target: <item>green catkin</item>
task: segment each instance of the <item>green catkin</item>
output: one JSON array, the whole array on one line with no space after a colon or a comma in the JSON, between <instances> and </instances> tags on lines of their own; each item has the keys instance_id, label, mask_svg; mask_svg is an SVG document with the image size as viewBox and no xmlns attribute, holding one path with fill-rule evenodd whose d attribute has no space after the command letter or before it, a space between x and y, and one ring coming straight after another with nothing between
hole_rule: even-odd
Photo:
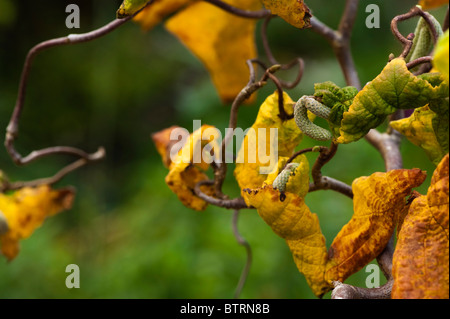
<instances>
[{"instance_id":1,"label":"green catkin","mask_svg":"<svg viewBox=\"0 0 450 319\"><path fill-rule=\"evenodd\" d=\"M289 180L290 176L295 174L295 170L299 167L299 163L289 163L283 170L276 178L273 183L273 188L279 190L283 194L286 190L286 186Z\"/></svg>"},{"instance_id":2,"label":"green catkin","mask_svg":"<svg viewBox=\"0 0 450 319\"><path fill-rule=\"evenodd\" d=\"M307 112L309 110L314 114L322 118L328 119L332 110L313 98L308 96L304 96L295 104L294 111L294 117L297 125L304 134L316 140L323 141L327 141L332 139L333 135L327 130L323 128L316 125L309 120Z\"/></svg>"}]
</instances>

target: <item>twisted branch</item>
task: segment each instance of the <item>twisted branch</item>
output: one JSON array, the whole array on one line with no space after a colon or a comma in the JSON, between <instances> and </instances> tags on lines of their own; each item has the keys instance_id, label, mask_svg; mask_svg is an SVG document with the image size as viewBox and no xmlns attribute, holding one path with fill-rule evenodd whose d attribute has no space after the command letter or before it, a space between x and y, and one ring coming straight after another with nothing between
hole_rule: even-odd
<instances>
[{"instance_id":1,"label":"twisted branch","mask_svg":"<svg viewBox=\"0 0 450 319\"><path fill-rule=\"evenodd\" d=\"M2 186L3 190L13 190L28 186L31 187L43 184L54 184L71 172L89 163L101 160L105 157L105 151L101 146L96 153L90 154L77 148L64 146L51 147L39 150L33 151L27 156L23 156L14 148L14 143L19 134L19 120L23 111L29 78L33 62L38 54L48 49L65 45L82 43L91 41L110 33L130 20L147 6L154 2L151 0L140 10L133 15L124 19L117 19L98 29L84 34L71 34L67 36L45 41L36 45L28 53L23 68L20 80L17 100L9 123L6 130L6 134L4 144L14 163L18 165L25 165L41 158L57 154L64 154L74 156L80 159L68 165L53 176L49 178L39 179L34 181L9 183Z\"/></svg>"},{"instance_id":2,"label":"twisted branch","mask_svg":"<svg viewBox=\"0 0 450 319\"><path fill-rule=\"evenodd\" d=\"M243 246L246 250L247 258L246 263L242 271L240 279L235 291L234 298L238 299L241 293L246 281L251 267L252 261L252 250L250 245L244 237L240 233L238 227L238 221L240 213L240 210L235 210L233 214L232 223L233 233L239 245Z\"/></svg>"}]
</instances>

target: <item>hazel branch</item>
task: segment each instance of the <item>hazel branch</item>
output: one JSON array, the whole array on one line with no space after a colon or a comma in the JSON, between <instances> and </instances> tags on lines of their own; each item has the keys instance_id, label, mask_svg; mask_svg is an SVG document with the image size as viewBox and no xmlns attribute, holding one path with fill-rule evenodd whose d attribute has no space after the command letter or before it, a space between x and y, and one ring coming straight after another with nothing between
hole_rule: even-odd
<instances>
[{"instance_id":1,"label":"hazel branch","mask_svg":"<svg viewBox=\"0 0 450 319\"><path fill-rule=\"evenodd\" d=\"M105 154L105 149L101 148L95 153L90 155L89 158L81 158L65 167L58 172L54 176L46 178L38 179L31 181L16 182L10 183L11 182L4 183L0 189L0 193L12 190L16 190L27 187L36 187L40 185L52 185L62 180L65 176L82 167L89 163L95 162L100 160L104 158Z\"/></svg>"},{"instance_id":2,"label":"hazel branch","mask_svg":"<svg viewBox=\"0 0 450 319\"><path fill-rule=\"evenodd\" d=\"M341 283L342 282L332 282L335 288L332 292L332 299L390 299L393 284L393 280L390 280L384 285L379 288L361 288Z\"/></svg>"},{"instance_id":3,"label":"hazel branch","mask_svg":"<svg viewBox=\"0 0 450 319\"><path fill-rule=\"evenodd\" d=\"M9 183L2 187L9 190L13 190L28 186L31 187L43 184L53 184L59 181L68 174L81 167L89 163L103 159L105 155L105 150L100 147L96 153L89 154L82 150L76 148L63 146L51 147L31 152L29 155L23 157L14 147L14 143L19 133L19 120L23 111L29 78L33 62L38 54L50 48L72 44L82 43L94 40L103 36L113 31L134 17L134 15L124 19L117 19L98 29L84 34L70 34L68 36L45 41L35 46L28 52L23 68L20 80L17 100L9 123L7 127L4 145L12 159L17 165L25 165L41 158L56 154L65 154L81 158L65 167L53 176L49 178L39 179L34 181ZM145 6L135 14L135 15L145 8ZM154 2L149 1L146 6Z\"/></svg>"},{"instance_id":4,"label":"hazel branch","mask_svg":"<svg viewBox=\"0 0 450 319\"><path fill-rule=\"evenodd\" d=\"M238 227L238 222L240 214L240 210L235 210L233 214L232 225L233 233L239 245L243 246L246 250L247 257L246 262L241 274L238 285L237 285L234 296L235 299L238 299L241 294L243 288L248 277L252 263L252 249L250 245L246 239L240 234Z\"/></svg>"},{"instance_id":5,"label":"hazel branch","mask_svg":"<svg viewBox=\"0 0 450 319\"><path fill-rule=\"evenodd\" d=\"M248 207L243 198L229 199L221 199L209 196L201 191L201 186L208 185L214 185L215 181L211 180L203 181L197 183L194 189L194 192L196 196L202 199L208 203L212 205L228 209L252 209L252 207Z\"/></svg>"}]
</instances>

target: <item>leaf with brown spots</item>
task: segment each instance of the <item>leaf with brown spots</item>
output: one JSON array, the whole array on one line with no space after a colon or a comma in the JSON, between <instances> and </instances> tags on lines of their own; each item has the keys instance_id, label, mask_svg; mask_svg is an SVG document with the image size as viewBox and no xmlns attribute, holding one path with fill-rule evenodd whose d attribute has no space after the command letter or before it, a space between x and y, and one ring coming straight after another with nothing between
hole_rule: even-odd
<instances>
[{"instance_id":1,"label":"leaf with brown spots","mask_svg":"<svg viewBox=\"0 0 450 319\"><path fill-rule=\"evenodd\" d=\"M191 134L188 140L170 163L170 170L165 179L166 183L169 187L178 197L183 204L188 207L195 210L200 211L204 210L208 205L205 201L196 196L194 192L194 188L198 182L209 180L207 175L203 171L207 169L212 159L210 156L218 156L218 152L212 155L205 151L206 146L213 147L213 150L220 150L215 137L210 136L208 132L218 132L214 127L207 125L203 125L202 127ZM214 196L214 186L202 186L201 189L206 195ZM167 133L161 133L161 140L165 140L162 136ZM171 152L166 149L166 154Z\"/></svg>"},{"instance_id":2,"label":"leaf with brown spots","mask_svg":"<svg viewBox=\"0 0 450 319\"><path fill-rule=\"evenodd\" d=\"M427 195L416 198L411 205L398 236L397 246L394 254L393 265L394 286L392 292L392 298L399 299L449 299L449 155L447 154L435 170Z\"/></svg>"},{"instance_id":3,"label":"leaf with brown spots","mask_svg":"<svg viewBox=\"0 0 450 319\"><path fill-rule=\"evenodd\" d=\"M6 227L1 227L0 237L1 253L10 260L15 258L19 252L19 240L29 238L36 229L41 226L46 218L54 215L60 212L71 208L74 196L74 192L69 189L53 190L47 185L36 188L24 188L16 192L10 196L4 194L0 194L0 219L6 220Z\"/></svg>"},{"instance_id":4,"label":"leaf with brown spots","mask_svg":"<svg viewBox=\"0 0 450 319\"><path fill-rule=\"evenodd\" d=\"M332 281L343 281L351 275L361 269L381 253L386 246L394 232L398 216L406 204L405 198L410 194L412 189L422 184L427 175L419 169L401 169L383 173L376 173L368 177L362 177L355 180L352 186L354 194L354 213L350 222L343 227L334 240L329 251L329 259L325 279Z\"/></svg>"}]
</instances>

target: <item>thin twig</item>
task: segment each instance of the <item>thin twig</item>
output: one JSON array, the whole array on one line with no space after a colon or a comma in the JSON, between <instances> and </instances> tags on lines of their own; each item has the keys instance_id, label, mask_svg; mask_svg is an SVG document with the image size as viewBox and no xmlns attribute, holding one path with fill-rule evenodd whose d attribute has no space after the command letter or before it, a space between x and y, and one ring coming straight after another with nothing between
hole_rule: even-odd
<instances>
[{"instance_id":1,"label":"thin twig","mask_svg":"<svg viewBox=\"0 0 450 319\"><path fill-rule=\"evenodd\" d=\"M272 65L279 64L278 62L275 58L272 52L268 41L267 32L269 22L271 21L274 16L271 15L265 18L261 28L261 37L264 50L266 54L267 58Z\"/></svg>"},{"instance_id":2,"label":"thin twig","mask_svg":"<svg viewBox=\"0 0 450 319\"><path fill-rule=\"evenodd\" d=\"M212 205L228 209L252 209L252 207L248 207L243 198L229 199L221 199L209 196L201 191L201 186L208 185L214 185L215 181L211 180L201 181L195 186L194 191L195 195Z\"/></svg>"},{"instance_id":3,"label":"thin twig","mask_svg":"<svg viewBox=\"0 0 450 319\"><path fill-rule=\"evenodd\" d=\"M282 88L288 89L292 89L296 87L300 82L303 76L304 70L304 62L302 58L297 58L291 62L287 64L282 64L277 61L272 52L269 43L267 35L267 31L268 25L271 19L276 17L271 15L265 19L261 29L261 34L262 42L267 58L272 65L281 65L281 70L288 70L298 64L299 66L299 71L296 79L292 82L288 82L281 80L283 79L278 79L279 83L280 83ZM266 69L266 67L263 68Z\"/></svg>"},{"instance_id":4,"label":"thin twig","mask_svg":"<svg viewBox=\"0 0 450 319\"><path fill-rule=\"evenodd\" d=\"M314 192L320 190L332 190L336 192L340 193L351 199L353 199L353 194L352 187L349 185L343 182L327 176L322 176L318 181L317 183L310 183L309 192Z\"/></svg>"},{"instance_id":5,"label":"thin twig","mask_svg":"<svg viewBox=\"0 0 450 319\"><path fill-rule=\"evenodd\" d=\"M339 30L335 31L323 23L315 17L311 18L311 29L315 32L324 37L330 44L333 49L345 76L346 82L350 85L355 87L360 90L361 86L354 62L350 47L350 41L353 28L356 18L359 0L347 0L343 16L340 23Z\"/></svg>"},{"instance_id":6,"label":"thin twig","mask_svg":"<svg viewBox=\"0 0 450 319\"><path fill-rule=\"evenodd\" d=\"M322 151L318 157L312 169L312 175L313 181L317 186L320 185L322 176L322 172L321 171L324 166L334 157L337 152L338 148L338 144L333 142L330 147L325 150Z\"/></svg>"},{"instance_id":7,"label":"thin twig","mask_svg":"<svg viewBox=\"0 0 450 319\"><path fill-rule=\"evenodd\" d=\"M446 32L449 28L449 7L448 5L446 15L444 19L443 28L443 32Z\"/></svg>"},{"instance_id":8,"label":"thin twig","mask_svg":"<svg viewBox=\"0 0 450 319\"><path fill-rule=\"evenodd\" d=\"M412 69L419 65L426 63L431 63L433 59L433 57L431 56L423 56L425 57L421 57L407 63L406 65L408 69Z\"/></svg>"},{"instance_id":9,"label":"thin twig","mask_svg":"<svg viewBox=\"0 0 450 319\"><path fill-rule=\"evenodd\" d=\"M217 165L214 172L215 178L215 188L216 196L220 198L226 198L222 192L222 186L226 176L227 171L226 156L226 148L233 137L234 131L237 127L238 113L240 107L243 103L246 100L254 93L265 85L266 85L269 75L279 70L280 66L279 65L275 65L267 69L261 79L257 82L255 82L255 72L252 63L263 64L260 60L255 59L247 61L250 71L250 81L240 92L233 102L230 113L229 129L225 137L222 141L221 150L221 163Z\"/></svg>"},{"instance_id":10,"label":"thin twig","mask_svg":"<svg viewBox=\"0 0 450 319\"><path fill-rule=\"evenodd\" d=\"M279 112L278 117L284 122L286 121L294 118L294 114L288 114L285 109L284 106L284 91L281 83L279 79L274 75L270 73L268 75L271 80L273 81L277 88L278 96L278 106Z\"/></svg>"},{"instance_id":11,"label":"thin twig","mask_svg":"<svg viewBox=\"0 0 450 319\"><path fill-rule=\"evenodd\" d=\"M15 182L4 185L0 192L12 190L17 190L26 187L35 187L41 185L52 185L62 180L65 176L74 171L90 163L103 159L105 155L105 150L101 147L97 152L89 156L89 158L82 158L70 164L62 169L52 177L39 179L31 181Z\"/></svg>"},{"instance_id":12,"label":"thin twig","mask_svg":"<svg viewBox=\"0 0 450 319\"><path fill-rule=\"evenodd\" d=\"M391 23L391 28L392 32L397 39L404 45L403 50L399 57L406 58L409 54L413 45L413 40L415 36L412 32L406 38L402 35L398 28L398 23L403 21L408 20L414 17L421 16L426 22L433 36L434 43L436 43L439 37L439 33L434 24L432 16L428 13L422 10L419 6L415 6L407 13L394 17Z\"/></svg>"},{"instance_id":13,"label":"thin twig","mask_svg":"<svg viewBox=\"0 0 450 319\"><path fill-rule=\"evenodd\" d=\"M393 284L393 280L390 280L384 285L379 288L363 288L357 287L350 285L344 284L340 282L332 282L335 288L332 292L332 299L390 299Z\"/></svg>"},{"instance_id":14,"label":"thin twig","mask_svg":"<svg viewBox=\"0 0 450 319\"><path fill-rule=\"evenodd\" d=\"M286 168L287 165L293 162L294 159L303 154L311 152L321 152L327 150L328 148L324 146L315 146L317 147L313 147L301 150L293 154L288 160L284 168Z\"/></svg>"},{"instance_id":15,"label":"thin twig","mask_svg":"<svg viewBox=\"0 0 450 319\"><path fill-rule=\"evenodd\" d=\"M247 256L246 262L241 274L238 284L235 291L234 298L237 299L240 297L242 290L248 277L252 262L252 250L250 245L245 238L243 238L238 229L238 223L240 212L239 210L235 210L233 214L232 223L232 227L234 236L239 244L245 248Z\"/></svg>"},{"instance_id":16,"label":"thin twig","mask_svg":"<svg viewBox=\"0 0 450 319\"><path fill-rule=\"evenodd\" d=\"M263 9L257 11L253 11L245 10L235 7L229 4L219 0L202 0L216 6L224 10L237 16L244 17L242 18L261 19L271 15L271 13L269 10Z\"/></svg>"},{"instance_id":17,"label":"thin twig","mask_svg":"<svg viewBox=\"0 0 450 319\"><path fill-rule=\"evenodd\" d=\"M23 110L27 89L29 76L34 59L40 53L50 48L72 44L88 42L103 36L113 31L127 22L145 8L145 6L133 15L124 19L117 19L98 29L84 34L71 34L65 37L58 38L42 42L31 49L27 55L22 72L17 100L13 112L12 116L6 130L5 146L13 161L18 165L24 165L45 156L56 154L67 154L76 156L91 162L91 157L95 157L100 153L90 154L78 149L70 147L53 147L31 152L28 156L22 157L20 153L15 150L14 143L19 133L19 120ZM154 1L149 1L146 6L152 3Z\"/></svg>"},{"instance_id":18,"label":"thin twig","mask_svg":"<svg viewBox=\"0 0 450 319\"><path fill-rule=\"evenodd\" d=\"M41 158L56 154L66 154L81 158L80 159L66 166L53 176L49 178L45 178L26 182L15 182L1 187L5 189L13 190L25 187L32 187L44 184L50 185L59 181L69 173L89 163L103 159L105 156L105 151L101 146L96 153L89 154L82 150L76 148L63 146L51 147L35 151L24 157L15 149L14 142L19 133L19 120L23 111L29 78L33 62L38 54L50 48L72 44L88 42L103 36L113 31L131 19L142 11L147 6L154 2L150 0L143 8L139 10L133 15L124 19L117 19L98 29L84 34L70 34L68 36L45 41L35 46L28 52L23 68L20 80L18 94L15 106L8 127L7 125L5 140L4 144L13 161L18 165L25 165Z\"/></svg>"}]
</instances>

